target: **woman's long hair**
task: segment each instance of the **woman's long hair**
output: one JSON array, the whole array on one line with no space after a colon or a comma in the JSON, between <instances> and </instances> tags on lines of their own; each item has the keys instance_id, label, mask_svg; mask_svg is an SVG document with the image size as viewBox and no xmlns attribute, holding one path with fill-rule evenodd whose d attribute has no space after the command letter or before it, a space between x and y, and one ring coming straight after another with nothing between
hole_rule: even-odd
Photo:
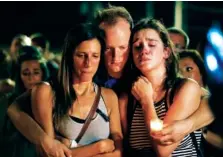
<instances>
[{"instance_id":1,"label":"woman's long hair","mask_svg":"<svg viewBox=\"0 0 223 157\"><path fill-rule=\"evenodd\" d=\"M90 23L81 23L83 24L76 25L73 29L69 30L65 38L63 49L61 65L60 66L58 78L58 83L57 81L58 86L55 88L56 96L55 94L56 101L54 111L54 119L56 123L55 124L65 115L66 115L68 111L71 107L73 103L76 99L76 95L74 90L73 87L73 75L74 71L73 54L74 53L76 48L81 42L93 39L95 38L96 39L100 42L101 46L101 58L103 57L103 54L105 46L104 39L104 35L103 31L99 29L99 27ZM104 60L100 59L100 62Z\"/></svg>"},{"instance_id":2,"label":"woman's long hair","mask_svg":"<svg viewBox=\"0 0 223 157\"><path fill-rule=\"evenodd\" d=\"M159 35L164 45L164 47L169 48L170 53L168 58L166 60L166 71L167 77L166 77L164 85L164 89L166 89L172 87L175 82L176 78L177 78L179 69L178 65L178 61L177 57L174 52L173 47L173 45L171 41L167 31L165 27L160 21L155 19L143 18L143 19L136 23L136 24L132 31L130 39L130 51L131 49L130 57L132 61L133 59L132 47L133 39L135 33L143 29L147 29L149 28L155 30ZM135 80L141 73L136 67L133 63L132 80L132 81L136 81Z\"/></svg>"}]
</instances>

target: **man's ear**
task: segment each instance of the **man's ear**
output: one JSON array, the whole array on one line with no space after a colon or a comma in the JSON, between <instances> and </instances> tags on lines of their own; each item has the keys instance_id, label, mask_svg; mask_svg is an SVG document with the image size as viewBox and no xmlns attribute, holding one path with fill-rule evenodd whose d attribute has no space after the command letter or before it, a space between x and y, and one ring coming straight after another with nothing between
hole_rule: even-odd
<instances>
[{"instance_id":1,"label":"man's ear","mask_svg":"<svg viewBox=\"0 0 223 157\"><path fill-rule=\"evenodd\" d=\"M164 47L164 57L165 59L169 58L171 51L172 50L168 47Z\"/></svg>"}]
</instances>

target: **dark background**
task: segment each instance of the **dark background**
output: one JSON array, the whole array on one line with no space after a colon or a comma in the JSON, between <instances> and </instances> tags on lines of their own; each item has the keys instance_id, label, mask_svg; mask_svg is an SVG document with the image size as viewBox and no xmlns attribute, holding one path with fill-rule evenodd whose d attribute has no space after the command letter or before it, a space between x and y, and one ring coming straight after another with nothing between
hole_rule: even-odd
<instances>
[{"instance_id":1,"label":"dark background","mask_svg":"<svg viewBox=\"0 0 223 157\"><path fill-rule=\"evenodd\" d=\"M62 2L58 1L54 2L50 1L27 1L19 2L17 1L13 2L7 1L9 2L0 2L0 46L6 48L10 45L12 39L16 34L21 33L28 35L37 32L43 33L51 42L51 47L59 51L62 45L66 33L74 24L92 19L95 11L93 8L98 5L102 7L106 7L108 3L107 1L99 2L89 2L73 1ZM198 43L205 35L208 29L215 20L222 23L223 13L223 2L207 2L198 1L196 2L191 1L187 2L183 2L184 9L183 12L184 19L183 28L187 32L191 39L190 48L195 48ZM164 2L160 1L148 2L144 1L140 2L126 1L122 2L116 1L112 1L111 4L124 6L131 14L135 22L136 21L147 15L146 12L150 12L146 6L147 2L153 4L153 17L162 20L167 27L174 26L174 10L175 2L173 1ZM87 10L84 15L83 10Z\"/></svg>"}]
</instances>

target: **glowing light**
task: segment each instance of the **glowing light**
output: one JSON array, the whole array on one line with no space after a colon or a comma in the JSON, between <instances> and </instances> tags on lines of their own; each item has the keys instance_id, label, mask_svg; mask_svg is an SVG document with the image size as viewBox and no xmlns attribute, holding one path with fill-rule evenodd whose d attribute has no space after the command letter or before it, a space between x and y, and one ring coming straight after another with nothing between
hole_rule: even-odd
<instances>
[{"instance_id":1,"label":"glowing light","mask_svg":"<svg viewBox=\"0 0 223 157\"><path fill-rule=\"evenodd\" d=\"M159 119L155 119L150 121L150 125L151 131L158 131L162 130L163 126L163 121Z\"/></svg>"},{"instance_id":2,"label":"glowing light","mask_svg":"<svg viewBox=\"0 0 223 157\"><path fill-rule=\"evenodd\" d=\"M210 54L206 56L206 59L208 67L211 71L215 71L218 67L217 60L214 55L210 55Z\"/></svg>"},{"instance_id":3,"label":"glowing light","mask_svg":"<svg viewBox=\"0 0 223 157\"><path fill-rule=\"evenodd\" d=\"M223 44L223 39L221 35L217 32L211 32L210 34L210 38L211 42L215 44L217 46L221 46L222 42Z\"/></svg>"},{"instance_id":4,"label":"glowing light","mask_svg":"<svg viewBox=\"0 0 223 157\"><path fill-rule=\"evenodd\" d=\"M216 27L217 28L213 27L215 28L211 28L208 32L207 37L210 43L214 48L220 56L223 56L223 37L222 33L220 29Z\"/></svg>"}]
</instances>

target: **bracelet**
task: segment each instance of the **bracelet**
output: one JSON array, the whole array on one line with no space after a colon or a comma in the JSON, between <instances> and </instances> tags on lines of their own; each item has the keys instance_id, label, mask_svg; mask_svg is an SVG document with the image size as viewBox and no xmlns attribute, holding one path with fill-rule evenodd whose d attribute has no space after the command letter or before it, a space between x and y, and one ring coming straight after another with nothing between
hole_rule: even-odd
<instances>
[{"instance_id":1,"label":"bracelet","mask_svg":"<svg viewBox=\"0 0 223 157\"><path fill-rule=\"evenodd\" d=\"M74 140L70 140L70 144L71 142L70 147L71 148L76 148L78 145L76 141Z\"/></svg>"}]
</instances>

